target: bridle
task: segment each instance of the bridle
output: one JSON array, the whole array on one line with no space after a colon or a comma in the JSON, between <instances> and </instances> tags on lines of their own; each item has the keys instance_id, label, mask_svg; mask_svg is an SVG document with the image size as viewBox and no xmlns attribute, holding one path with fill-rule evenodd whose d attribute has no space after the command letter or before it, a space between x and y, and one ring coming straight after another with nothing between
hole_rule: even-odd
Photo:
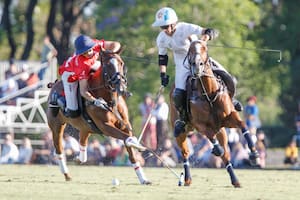
<instances>
[{"instance_id":1,"label":"bridle","mask_svg":"<svg viewBox=\"0 0 300 200\"><path fill-rule=\"evenodd\" d=\"M114 53L111 53L101 52L100 56L101 64L102 62L103 74L102 72L104 83L104 88L105 88L112 91L112 92L116 92L121 95L123 95L127 90L126 68L123 61L121 59L118 54ZM113 69L114 73L109 72Z\"/></svg>"},{"instance_id":2,"label":"bridle","mask_svg":"<svg viewBox=\"0 0 300 200\"><path fill-rule=\"evenodd\" d=\"M219 95L219 92L211 94L208 93L204 83L203 81L203 77L209 77L215 79L217 78L214 75L207 72L208 69L211 69L211 63L209 62L209 58L207 49L206 44L205 47L206 47L205 52L205 53L200 51L202 51L201 46L204 41L198 40L197 41L193 41L190 46L186 59L188 60L189 67L193 78L199 80L203 92L202 94L206 99L209 103L212 108L213 104L216 100ZM219 87L218 91L221 89Z\"/></svg>"}]
</instances>

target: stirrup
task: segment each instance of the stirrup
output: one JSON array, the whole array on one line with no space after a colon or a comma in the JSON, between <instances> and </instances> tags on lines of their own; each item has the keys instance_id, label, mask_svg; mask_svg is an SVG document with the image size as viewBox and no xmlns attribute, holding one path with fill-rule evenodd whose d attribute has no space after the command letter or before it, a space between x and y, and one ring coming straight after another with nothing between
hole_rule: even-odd
<instances>
[{"instance_id":1,"label":"stirrup","mask_svg":"<svg viewBox=\"0 0 300 200\"><path fill-rule=\"evenodd\" d=\"M146 147L142 146L138 141L136 137L129 137L125 140L125 144L127 147L131 147L135 148L140 151L145 151L146 149Z\"/></svg>"}]
</instances>

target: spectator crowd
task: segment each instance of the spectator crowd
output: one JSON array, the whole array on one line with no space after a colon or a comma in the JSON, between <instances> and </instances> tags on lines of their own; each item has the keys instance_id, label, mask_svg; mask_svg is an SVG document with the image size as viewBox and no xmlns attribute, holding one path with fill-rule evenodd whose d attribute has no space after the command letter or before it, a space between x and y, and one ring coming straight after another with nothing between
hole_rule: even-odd
<instances>
[{"instance_id":1,"label":"spectator crowd","mask_svg":"<svg viewBox=\"0 0 300 200\"><path fill-rule=\"evenodd\" d=\"M136 151L138 158L142 165L152 167L160 167L164 165L175 167L182 162L181 152L176 143L169 127L168 117L169 107L162 95L154 101L151 94L147 93L144 97L143 101L139 106L143 121L140 127L145 129L140 142L156 153L159 157L159 159L149 151L141 152ZM0 164L49 164L47 165L57 164L52 138L52 134L49 130L41 136L43 143L35 148L32 147L30 138L23 137L22 143L17 146L13 141L14 133L8 133L2 136L4 142L1 146L0 151ZM88 159L86 165L104 165L125 166L130 165L128 154L124 145L123 141L109 137L104 138L91 135L87 149ZM194 167L217 168L224 167L221 158L215 156L211 153L212 145L210 141L200 133L194 132L190 132L187 139L190 153L189 163ZM232 163L235 168L246 168L250 167L247 143L242 136L240 130L233 128L227 128L228 139L228 143L231 153ZM263 131L253 124L251 126L252 137L260 154L260 167L265 168L266 150L268 145L268 141ZM79 146L77 134L74 135L65 133L63 138L64 152L68 162L74 162L79 153ZM246 115L253 120L249 111ZM248 110L246 105L245 112Z\"/></svg>"}]
</instances>

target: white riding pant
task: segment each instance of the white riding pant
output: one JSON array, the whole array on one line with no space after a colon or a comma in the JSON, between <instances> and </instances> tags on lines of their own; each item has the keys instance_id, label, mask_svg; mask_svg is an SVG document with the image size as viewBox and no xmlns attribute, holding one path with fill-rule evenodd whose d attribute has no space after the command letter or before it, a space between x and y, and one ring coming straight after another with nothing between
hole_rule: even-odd
<instances>
[{"instance_id":1,"label":"white riding pant","mask_svg":"<svg viewBox=\"0 0 300 200\"><path fill-rule=\"evenodd\" d=\"M188 62L184 63L183 62L186 56L187 55L181 54L174 54L174 61L176 66L175 73L175 88L182 89L182 90L186 90L186 82L187 78L190 74L190 71L188 67Z\"/></svg>"},{"instance_id":2,"label":"white riding pant","mask_svg":"<svg viewBox=\"0 0 300 200\"><path fill-rule=\"evenodd\" d=\"M186 90L186 82L187 78L190 74L190 71L188 67L188 62L186 59L185 63L183 63L186 56L187 55L179 54L174 54L174 61L176 66L175 73L175 88L180 88L178 89ZM214 69L218 69L226 72L227 73L228 73L226 69L219 63L210 57L210 59L213 63L214 65L211 67Z\"/></svg>"},{"instance_id":3,"label":"white riding pant","mask_svg":"<svg viewBox=\"0 0 300 200\"><path fill-rule=\"evenodd\" d=\"M78 101L77 97L78 81L72 82L68 82L68 80L69 76L74 74L74 72L72 72L64 71L61 77L63 84L65 96L66 102L66 108L74 111L78 110Z\"/></svg>"}]
</instances>

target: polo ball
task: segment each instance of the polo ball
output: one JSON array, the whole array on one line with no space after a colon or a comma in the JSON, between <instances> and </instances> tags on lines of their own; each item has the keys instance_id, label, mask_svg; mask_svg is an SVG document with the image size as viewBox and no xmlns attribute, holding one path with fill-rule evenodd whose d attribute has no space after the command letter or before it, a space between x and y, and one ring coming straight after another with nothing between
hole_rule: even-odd
<instances>
[{"instance_id":1,"label":"polo ball","mask_svg":"<svg viewBox=\"0 0 300 200\"><path fill-rule=\"evenodd\" d=\"M114 178L112 181L112 185L117 186L121 183L120 182L117 178Z\"/></svg>"}]
</instances>

